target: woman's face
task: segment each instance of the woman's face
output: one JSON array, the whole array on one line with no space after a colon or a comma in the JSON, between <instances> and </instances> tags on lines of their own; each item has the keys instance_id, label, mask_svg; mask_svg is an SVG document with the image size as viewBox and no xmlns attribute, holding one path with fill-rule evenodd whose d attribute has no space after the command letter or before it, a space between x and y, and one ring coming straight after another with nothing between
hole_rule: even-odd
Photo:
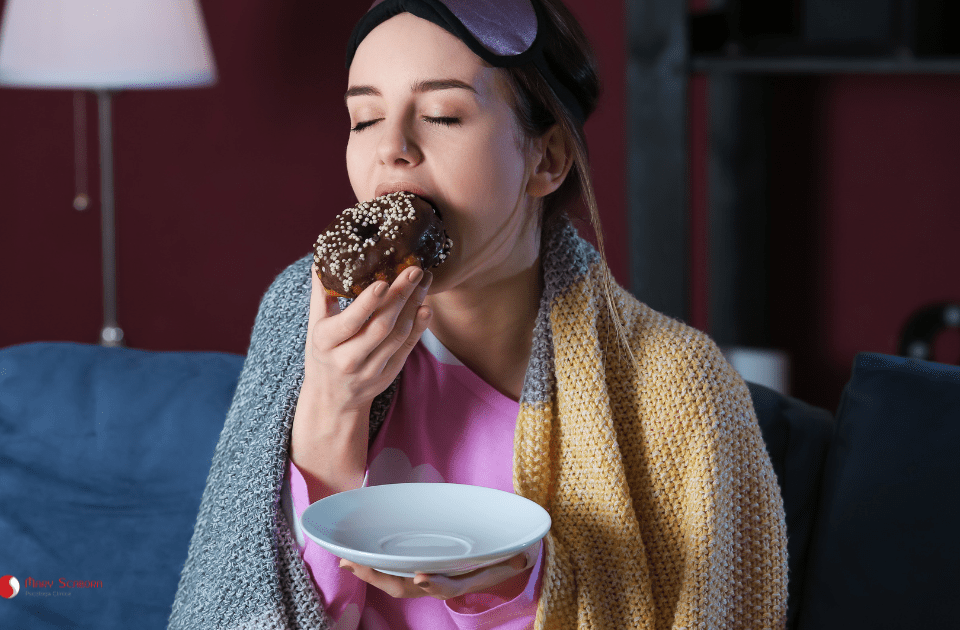
<instances>
[{"instance_id":1,"label":"woman's face","mask_svg":"<svg viewBox=\"0 0 960 630\"><path fill-rule=\"evenodd\" d=\"M351 131L346 153L348 173L356 197L362 201L399 189L419 194L439 209L454 247L447 261L435 270L431 294L457 287L477 287L510 277L535 264L539 247L539 223L536 215L539 204L527 191L529 175L536 164L516 125L509 89L502 72L485 64L457 38L432 23L405 12L378 25L361 43L351 64L346 102L350 117Z\"/></svg>"}]
</instances>

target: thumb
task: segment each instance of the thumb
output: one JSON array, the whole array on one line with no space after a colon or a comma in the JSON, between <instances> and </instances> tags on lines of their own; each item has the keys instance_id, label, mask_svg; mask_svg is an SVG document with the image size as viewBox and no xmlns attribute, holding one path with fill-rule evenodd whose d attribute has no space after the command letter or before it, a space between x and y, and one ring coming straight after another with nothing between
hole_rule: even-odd
<instances>
[{"instance_id":1,"label":"thumb","mask_svg":"<svg viewBox=\"0 0 960 630\"><path fill-rule=\"evenodd\" d=\"M337 297L328 295L319 278L315 263L311 268L311 287L310 310L308 324L308 328L312 326L315 321L331 317L340 313L339 301Z\"/></svg>"}]
</instances>

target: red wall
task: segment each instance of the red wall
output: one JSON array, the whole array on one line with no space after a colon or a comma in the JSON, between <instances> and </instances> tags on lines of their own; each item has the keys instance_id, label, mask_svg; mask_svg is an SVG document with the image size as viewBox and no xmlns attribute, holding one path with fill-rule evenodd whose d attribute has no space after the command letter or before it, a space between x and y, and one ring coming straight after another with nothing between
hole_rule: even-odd
<instances>
[{"instance_id":1,"label":"red wall","mask_svg":"<svg viewBox=\"0 0 960 630\"><path fill-rule=\"evenodd\" d=\"M960 302L960 98L960 76L835 76L831 77L781 77L774 80L771 150L771 292L774 345L788 350L794 358L794 394L828 408L835 408L857 352L868 351L896 354L901 329L914 311L937 301ZM946 363L960 364L960 336L955 331L940 336L933 358Z\"/></svg>"},{"instance_id":2,"label":"red wall","mask_svg":"<svg viewBox=\"0 0 960 630\"><path fill-rule=\"evenodd\" d=\"M316 234L336 212L353 202L343 164L348 122L342 105L344 40L367 3L202 1L221 82L209 89L120 93L114 104L118 241L119 319L131 346L148 349L245 351L260 295L283 267L307 252ZM774 346L790 351L794 364L793 394L834 409L857 351L896 352L897 333L912 310L938 300L960 300L960 176L960 76L775 78L771 148L771 312ZM95 204L83 214L74 211L72 94L64 91L0 90L0 346L39 340L96 341L101 322L99 216ZM606 92L587 130L611 263L618 280L627 284L624 151L625 66L624 9L620 2L569 0L597 49ZM691 144L692 324L706 329L708 292L706 210L709 197L705 169L708 78L700 76L691 82ZM98 199L95 102L88 97L91 195ZM944 336L937 347L939 360L960 362L960 336Z\"/></svg>"},{"instance_id":3,"label":"red wall","mask_svg":"<svg viewBox=\"0 0 960 630\"><path fill-rule=\"evenodd\" d=\"M259 300L275 274L307 252L316 236L336 213L353 203L343 160L349 124L341 96L346 86L345 39L368 2L337 3L297 0L291 2L204 0L202 4L220 76L217 86L204 89L125 92L114 99L119 322L131 347L159 350L215 350L245 353ZM97 341L102 315L96 102L88 96L89 176L93 205L85 212L74 211L73 93L2 88L0 92L0 293L4 306L0 320L0 346L39 340ZM587 130L611 264L618 279L626 284L624 189L624 89L623 8L619 2L570 1L596 47L607 91Z\"/></svg>"}]
</instances>

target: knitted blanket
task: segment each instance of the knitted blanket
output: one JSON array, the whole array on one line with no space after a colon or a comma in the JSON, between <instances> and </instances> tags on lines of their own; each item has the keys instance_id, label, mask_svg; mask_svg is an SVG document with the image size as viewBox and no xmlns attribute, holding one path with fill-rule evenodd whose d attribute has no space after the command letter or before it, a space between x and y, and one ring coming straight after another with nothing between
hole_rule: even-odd
<instances>
[{"instance_id":1,"label":"knitted blanket","mask_svg":"<svg viewBox=\"0 0 960 630\"><path fill-rule=\"evenodd\" d=\"M541 255L544 286L514 439L514 491L544 506L552 516L536 628L552 629L785 628L787 604L787 536L782 499L746 386L706 335L649 308L618 287L614 292L639 369L619 344L601 288L602 260L565 219L545 227ZM281 272L262 300L244 368L217 447L170 620L169 629L322 629L332 627L278 505L293 418L302 378L310 291L310 255ZM397 383L378 397L371 416L372 441Z\"/></svg>"}]
</instances>

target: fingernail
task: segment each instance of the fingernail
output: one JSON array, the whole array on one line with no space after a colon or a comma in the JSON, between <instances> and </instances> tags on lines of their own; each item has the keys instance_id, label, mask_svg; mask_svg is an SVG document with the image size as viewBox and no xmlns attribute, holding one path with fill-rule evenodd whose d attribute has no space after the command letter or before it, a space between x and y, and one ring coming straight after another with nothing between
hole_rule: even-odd
<instances>
[{"instance_id":1,"label":"fingernail","mask_svg":"<svg viewBox=\"0 0 960 630\"><path fill-rule=\"evenodd\" d=\"M417 295L416 298L418 302L422 303L428 293L430 284L428 281L425 285L422 281L416 290Z\"/></svg>"},{"instance_id":2,"label":"fingernail","mask_svg":"<svg viewBox=\"0 0 960 630\"><path fill-rule=\"evenodd\" d=\"M415 584L418 586L425 589L431 587L431 583L429 581L425 580L423 581Z\"/></svg>"},{"instance_id":3,"label":"fingernail","mask_svg":"<svg viewBox=\"0 0 960 630\"><path fill-rule=\"evenodd\" d=\"M352 575L354 572L353 567L342 565L340 567L341 569L349 571Z\"/></svg>"},{"instance_id":4,"label":"fingernail","mask_svg":"<svg viewBox=\"0 0 960 630\"><path fill-rule=\"evenodd\" d=\"M413 267L409 273L408 277L411 282L418 282L423 274L423 270L418 267Z\"/></svg>"},{"instance_id":5,"label":"fingernail","mask_svg":"<svg viewBox=\"0 0 960 630\"><path fill-rule=\"evenodd\" d=\"M419 284L420 288L428 288L432 282L432 278L433 276L431 272L425 272Z\"/></svg>"},{"instance_id":6,"label":"fingernail","mask_svg":"<svg viewBox=\"0 0 960 630\"><path fill-rule=\"evenodd\" d=\"M374 295L377 297L381 297L386 292L387 288L387 284L384 282L378 282L374 289Z\"/></svg>"}]
</instances>

